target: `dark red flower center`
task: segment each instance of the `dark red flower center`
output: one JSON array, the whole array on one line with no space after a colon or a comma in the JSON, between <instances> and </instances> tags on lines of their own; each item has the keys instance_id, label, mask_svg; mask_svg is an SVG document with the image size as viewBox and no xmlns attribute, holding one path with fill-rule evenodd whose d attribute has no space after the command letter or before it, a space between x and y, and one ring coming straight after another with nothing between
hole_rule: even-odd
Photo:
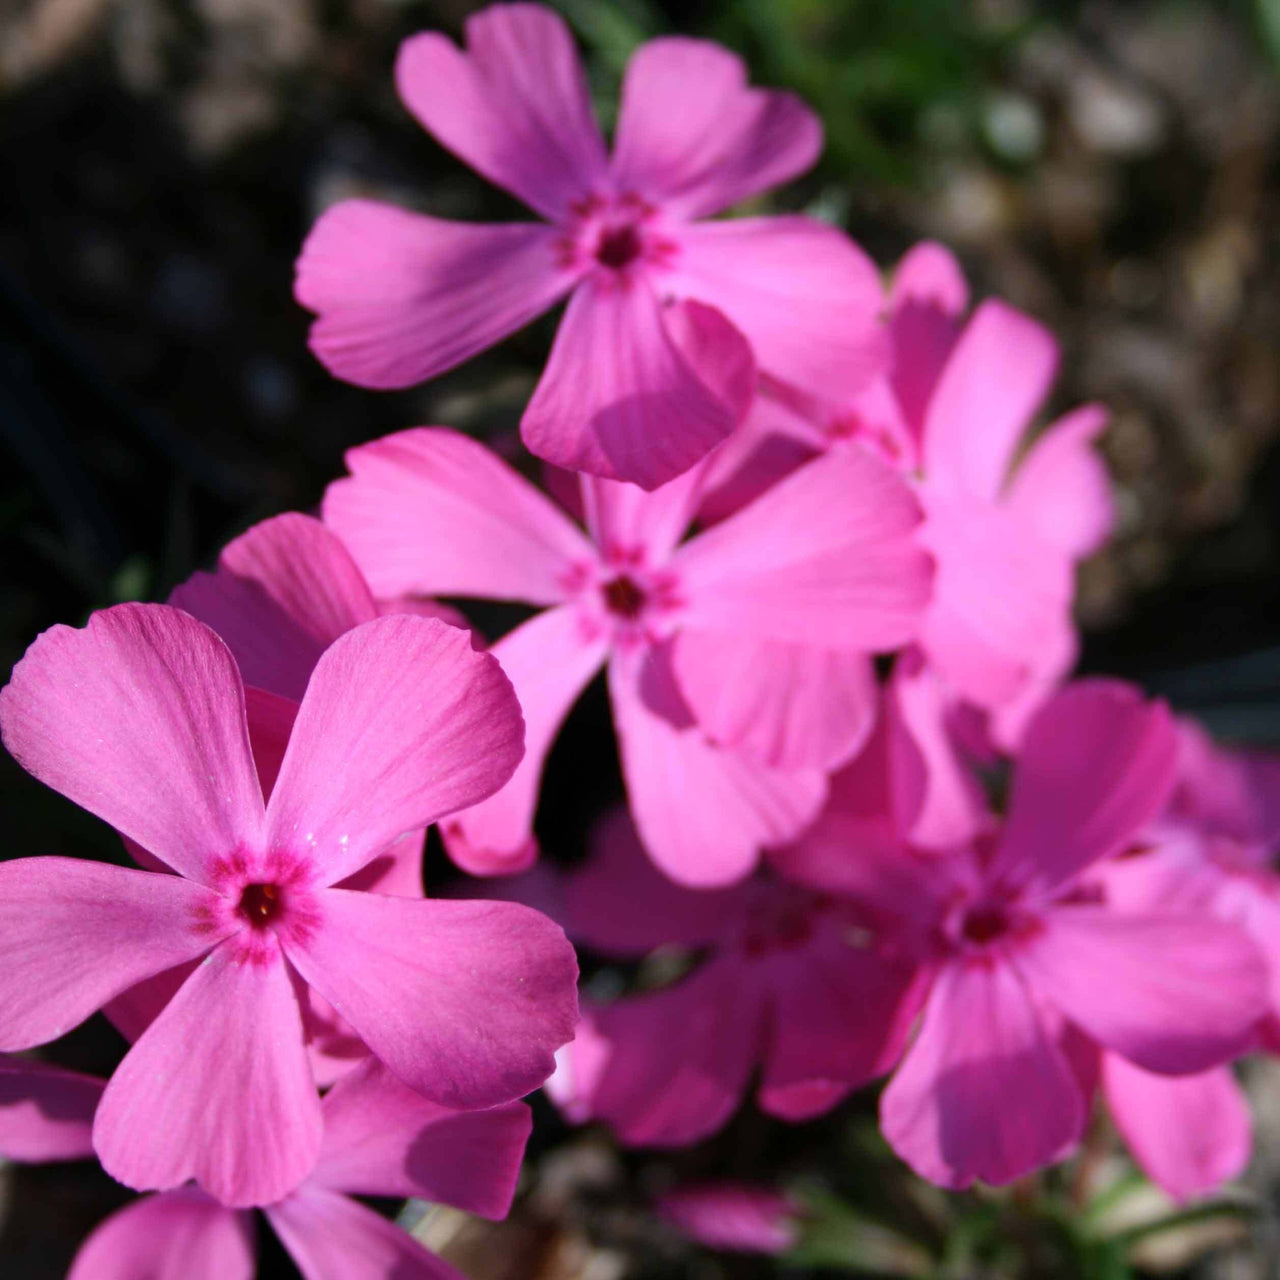
<instances>
[{"instance_id":1,"label":"dark red flower center","mask_svg":"<svg viewBox=\"0 0 1280 1280\"><path fill-rule=\"evenodd\" d=\"M610 612L625 619L633 620L639 616L646 603L646 593L627 575L621 575L602 586L602 590L605 603Z\"/></svg>"},{"instance_id":2,"label":"dark red flower center","mask_svg":"<svg viewBox=\"0 0 1280 1280\"><path fill-rule=\"evenodd\" d=\"M240 914L254 927L264 927L277 918L283 907L281 889L276 883L251 883L244 886L238 908Z\"/></svg>"},{"instance_id":3,"label":"dark red flower center","mask_svg":"<svg viewBox=\"0 0 1280 1280\"><path fill-rule=\"evenodd\" d=\"M615 270L620 270L631 264L642 255L644 247L641 237L635 226L631 224L623 224L606 229L601 235L596 250L596 258L602 265Z\"/></svg>"},{"instance_id":4,"label":"dark red flower center","mask_svg":"<svg viewBox=\"0 0 1280 1280\"><path fill-rule=\"evenodd\" d=\"M962 927L962 934L967 941L980 945L988 943L1008 932L1011 922L1007 911L1000 906L984 905L972 910L965 916Z\"/></svg>"}]
</instances>

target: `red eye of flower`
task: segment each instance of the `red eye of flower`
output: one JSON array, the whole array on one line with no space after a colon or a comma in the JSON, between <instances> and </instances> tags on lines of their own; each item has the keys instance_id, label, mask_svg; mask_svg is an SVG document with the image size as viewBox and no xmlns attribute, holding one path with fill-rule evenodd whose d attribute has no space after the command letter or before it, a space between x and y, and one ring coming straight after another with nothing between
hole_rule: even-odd
<instances>
[{"instance_id":1,"label":"red eye of flower","mask_svg":"<svg viewBox=\"0 0 1280 1280\"><path fill-rule=\"evenodd\" d=\"M634 619L639 616L646 602L645 592L631 579L623 574L603 586L603 594L606 606L610 612L626 619Z\"/></svg>"},{"instance_id":2,"label":"red eye of flower","mask_svg":"<svg viewBox=\"0 0 1280 1280\"><path fill-rule=\"evenodd\" d=\"M643 249L643 243L635 227L629 224L607 229L601 236L596 251L596 258L602 265L617 270L622 269L641 256Z\"/></svg>"},{"instance_id":3,"label":"red eye of flower","mask_svg":"<svg viewBox=\"0 0 1280 1280\"><path fill-rule=\"evenodd\" d=\"M251 924L260 926L270 923L280 912L282 903L279 886L268 883L250 883L243 889L238 910Z\"/></svg>"}]
</instances>

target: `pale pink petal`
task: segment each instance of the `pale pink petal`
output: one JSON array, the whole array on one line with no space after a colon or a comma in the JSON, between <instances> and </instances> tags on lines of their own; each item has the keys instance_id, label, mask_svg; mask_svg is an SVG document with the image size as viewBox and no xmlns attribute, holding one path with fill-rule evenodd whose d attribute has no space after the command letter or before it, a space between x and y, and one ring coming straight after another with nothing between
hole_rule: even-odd
<instances>
[{"instance_id":1,"label":"pale pink petal","mask_svg":"<svg viewBox=\"0 0 1280 1280\"><path fill-rule=\"evenodd\" d=\"M168 1190L192 1179L220 1202L237 1208L270 1203L289 1193L312 1171L323 1134L320 1108L304 1044L301 1017L289 973L278 953L247 963L234 940L214 951L194 972L132 1048L109 1081L95 1119L94 1144L104 1167L116 1180L134 1188Z\"/></svg>"},{"instance_id":2,"label":"pale pink petal","mask_svg":"<svg viewBox=\"0 0 1280 1280\"><path fill-rule=\"evenodd\" d=\"M1008 886L1045 894L1070 881L1086 867L1119 851L1163 809L1174 783L1177 760L1177 739L1172 718L1164 703L1146 701L1138 689L1117 680L1091 679L1074 682L1041 710L1031 722L1015 767L1007 817L991 867L991 879Z\"/></svg>"},{"instance_id":3,"label":"pale pink petal","mask_svg":"<svg viewBox=\"0 0 1280 1280\"><path fill-rule=\"evenodd\" d=\"M920 1032L880 1099L881 1127L890 1145L920 1176L945 1187L961 1189L978 1180L1001 1186L1057 1159L1080 1136L1086 1113L1079 1087L1053 1036L1048 1035L1022 981L1007 965L984 958L972 963L953 963L941 972L928 1002Z\"/></svg>"},{"instance_id":4,"label":"pale pink petal","mask_svg":"<svg viewBox=\"0 0 1280 1280\"><path fill-rule=\"evenodd\" d=\"M844 449L819 457L778 483L755 502L682 546L671 562L688 605L681 621L690 627L743 633L752 637L857 651L891 650L914 636L931 593L931 560L915 538L921 510L903 479L887 464L862 449Z\"/></svg>"},{"instance_id":5,"label":"pale pink petal","mask_svg":"<svg viewBox=\"0 0 1280 1280\"><path fill-rule=\"evenodd\" d=\"M1070 616L1064 611L1059 617L1059 622L1045 642L1031 665L1030 675L1014 698L989 709L986 720L986 731L994 747L1002 754L1017 757L1027 729L1037 712L1060 690L1077 662L1080 644L1076 628Z\"/></svg>"},{"instance_id":6,"label":"pale pink petal","mask_svg":"<svg viewBox=\"0 0 1280 1280\"><path fill-rule=\"evenodd\" d=\"M323 651L336 638L354 626L379 616L372 595L346 549L320 521L298 513L286 513L255 525L221 550L216 573L198 573L174 591L168 602L211 626L231 649L245 683L300 702L311 672Z\"/></svg>"},{"instance_id":7,"label":"pale pink petal","mask_svg":"<svg viewBox=\"0 0 1280 1280\"><path fill-rule=\"evenodd\" d=\"M308 1183L351 1194L420 1198L495 1219L503 1218L509 1209L532 1121L528 1107L518 1102L482 1111L459 1112L430 1102L394 1077L383 1065L372 1059L335 1085L322 1102L325 1130L321 1154Z\"/></svg>"},{"instance_id":8,"label":"pale pink petal","mask_svg":"<svg viewBox=\"0 0 1280 1280\"><path fill-rule=\"evenodd\" d=\"M470 16L465 23L465 52L439 33L420 33L402 43L396 63L396 84L403 102L422 125L462 160L551 220L562 219L576 202L607 188L607 161L603 141L593 118L589 89L569 29L555 12L539 4L494 5Z\"/></svg>"},{"instance_id":9,"label":"pale pink petal","mask_svg":"<svg viewBox=\"0 0 1280 1280\"><path fill-rule=\"evenodd\" d=\"M565 606L541 613L506 636L489 650L511 682L525 717L525 753L510 780L488 799L451 817L441 828L451 857L463 869L474 875L501 874L526 869L538 852L532 826L545 758L568 711L604 661L609 647L607 634L589 635L577 608Z\"/></svg>"},{"instance_id":10,"label":"pale pink petal","mask_svg":"<svg viewBox=\"0 0 1280 1280\"><path fill-rule=\"evenodd\" d=\"M323 503L324 520L351 552L378 598L414 593L518 600L536 604L559 603L570 594L568 579L574 567L594 561L594 548L559 508L484 445L445 428L418 428L394 434L347 452L346 463L351 475L328 486Z\"/></svg>"},{"instance_id":11,"label":"pale pink petal","mask_svg":"<svg viewBox=\"0 0 1280 1280\"><path fill-rule=\"evenodd\" d=\"M224 1207L192 1187L137 1199L103 1221L79 1248L66 1280L252 1280L256 1265L256 1241L252 1214Z\"/></svg>"},{"instance_id":12,"label":"pale pink petal","mask_svg":"<svg viewBox=\"0 0 1280 1280\"><path fill-rule=\"evenodd\" d=\"M1040 995L1095 1040L1148 1070L1171 1074L1197 1072L1235 1058L1249 1047L1255 1025L1267 1010L1266 969L1261 955L1244 930L1200 915L1133 915L1096 907L1066 906L1048 912L1040 929L1019 946L1014 959Z\"/></svg>"},{"instance_id":13,"label":"pale pink petal","mask_svg":"<svg viewBox=\"0 0 1280 1280\"><path fill-rule=\"evenodd\" d=\"M853 757L865 743L874 723L877 709L877 688L872 661L866 653L813 646L796 642L761 641L739 632L699 630L685 626L676 637L670 655L680 688L701 729L713 743L748 755L775 769L835 768Z\"/></svg>"},{"instance_id":14,"label":"pale pink petal","mask_svg":"<svg viewBox=\"0 0 1280 1280\"><path fill-rule=\"evenodd\" d=\"M1102 1054L1102 1083L1111 1115L1131 1153L1146 1174L1176 1200L1183 1201L1211 1192L1244 1171L1252 1151L1249 1105L1229 1066L1177 1078L1145 1072L1114 1053Z\"/></svg>"},{"instance_id":15,"label":"pale pink petal","mask_svg":"<svg viewBox=\"0 0 1280 1280\"><path fill-rule=\"evenodd\" d=\"M429 1252L415 1238L373 1210L337 1192L309 1184L296 1193L263 1211L306 1280L465 1280L462 1274Z\"/></svg>"},{"instance_id":16,"label":"pale pink petal","mask_svg":"<svg viewBox=\"0 0 1280 1280\"><path fill-rule=\"evenodd\" d=\"M294 292L298 302L318 315L308 335L311 350L335 377L372 389L404 388L428 380L483 351L545 312L571 290L577 275L561 264L555 229L537 224L466 224L439 219L373 201L352 198L330 207L313 226L296 264Z\"/></svg>"},{"instance_id":17,"label":"pale pink petal","mask_svg":"<svg viewBox=\"0 0 1280 1280\"><path fill-rule=\"evenodd\" d=\"M636 485L582 474L578 477L581 502L587 525L603 555L616 561L624 561L639 554L650 566L663 563L692 523L701 493L704 466L699 464L655 490L647 491Z\"/></svg>"},{"instance_id":18,"label":"pale pink petal","mask_svg":"<svg viewBox=\"0 0 1280 1280\"><path fill-rule=\"evenodd\" d=\"M714 221L679 229L679 253L672 271L660 277L660 285L677 297L695 299L719 309L750 341L760 371L838 402L863 389L888 363L888 341L880 316L884 300L879 275L869 258L842 231L805 216Z\"/></svg>"},{"instance_id":19,"label":"pale pink petal","mask_svg":"<svg viewBox=\"0 0 1280 1280\"><path fill-rule=\"evenodd\" d=\"M20 1050L59 1038L113 998L144 979L210 950L235 927L221 923L220 900L213 892L177 876L130 869L77 859L43 857L0 862L0 1049Z\"/></svg>"},{"instance_id":20,"label":"pale pink petal","mask_svg":"<svg viewBox=\"0 0 1280 1280\"><path fill-rule=\"evenodd\" d=\"M685 472L730 435L741 415L699 371L668 331L661 303L649 279L639 274L606 279L588 278L571 295L541 378L521 421L521 435L534 454L559 466L655 489ZM727 348L721 359L704 350L701 359L715 368L736 362L741 340L729 324L706 336Z\"/></svg>"},{"instance_id":21,"label":"pale pink petal","mask_svg":"<svg viewBox=\"0 0 1280 1280\"><path fill-rule=\"evenodd\" d=\"M9 683L0 693L0 728L5 746L29 773L106 821L185 876L204 881L216 861L262 830L262 800L247 733L241 680L231 653L210 629L181 611L164 605L126 604L94 613L82 629L58 625L41 634L15 666Z\"/></svg>"},{"instance_id":22,"label":"pale pink petal","mask_svg":"<svg viewBox=\"0 0 1280 1280\"><path fill-rule=\"evenodd\" d=\"M320 892L324 922L312 935L289 942L289 957L304 978L336 1008L381 1060L407 1084L432 1101L454 1107L488 1107L517 1098L535 1088L552 1072L554 1050L571 1038L576 1017L576 958L560 927L529 908L508 902L411 900L333 889Z\"/></svg>"},{"instance_id":23,"label":"pale pink petal","mask_svg":"<svg viewBox=\"0 0 1280 1280\"><path fill-rule=\"evenodd\" d=\"M801 1235L798 1221L803 1215L802 1210L786 1196L766 1189L731 1183L707 1183L680 1187L661 1196L657 1203L659 1215L691 1239L715 1249L768 1254L781 1254L798 1244Z\"/></svg>"},{"instance_id":24,"label":"pale pink petal","mask_svg":"<svg viewBox=\"0 0 1280 1280\"><path fill-rule=\"evenodd\" d=\"M956 343L930 401L924 428L925 469L931 484L993 502L1003 490L1016 446L1049 392L1057 369L1058 345L1048 330L1025 314L991 298L978 306Z\"/></svg>"},{"instance_id":25,"label":"pale pink petal","mask_svg":"<svg viewBox=\"0 0 1280 1280\"><path fill-rule=\"evenodd\" d=\"M612 168L619 191L633 191L659 205L672 217L690 219L714 214L742 200L788 181L814 165L823 145L822 125L816 115L791 93L748 88L746 66L738 56L711 42L676 36L647 41L630 58L624 79Z\"/></svg>"},{"instance_id":26,"label":"pale pink petal","mask_svg":"<svg viewBox=\"0 0 1280 1280\"><path fill-rule=\"evenodd\" d=\"M1061 418L1044 430L1016 468L1006 499L1009 509L1046 541L1078 560L1097 551L1110 535L1115 516L1106 464L1092 446L1108 424L1108 412L1099 405L1084 405Z\"/></svg>"},{"instance_id":27,"label":"pale pink petal","mask_svg":"<svg viewBox=\"0 0 1280 1280\"><path fill-rule=\"evenodd\" d=\"M473 650L468 633L433 619L398 614L363 624L336 640L319 661L304 697L267 812L271 844L306 854L325 885L342 880L378 855L399 836L491 795L510 778L523 753L523 723L512 687L493 656Z\"/></svg>"},{"instance_id":28,"label":"pale pink petal","mask_svg":"<svg viewBox=\"0 0 1280 1280\"><path fill-rule=\"evenodd\" d=\"M719 887L743 878L754 867L763 846L780 845L794 838L816 817L825 796L826 780L821 770L774 771L742 754L714 747L692 726L679 727L649 708L640 696L637 673L615 660L609 667L610 694L630 809L645 847L660 869L679 883L693 887Z\"/></svg>"},{"instance_id":29,"label":"pale pink petal","mask_svg":"<svg viewBox=\"0 0 1280 1280\"><path fill-rule=\"evenodd\" d=\"M94 1155L91 1137L93 1116L105 1085L105 1081L32 1060L0 1055L0 1159L24 1163L86 1159Z\"/></svg>"}]
</instances>

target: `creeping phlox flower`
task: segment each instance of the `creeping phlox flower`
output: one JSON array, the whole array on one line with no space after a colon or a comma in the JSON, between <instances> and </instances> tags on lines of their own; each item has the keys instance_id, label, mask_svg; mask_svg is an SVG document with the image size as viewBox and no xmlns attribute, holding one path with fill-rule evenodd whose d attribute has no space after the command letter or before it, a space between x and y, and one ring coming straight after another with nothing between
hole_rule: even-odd
<instances>
[{"instance_id":1,"label":"creeping phlox flower","mask_svg":"<svg viewBox=\"0 0 1280 1280\"><path fill-rule=\"evenodd\" d=\"M334 887L410 832L490 794L507 780L521 755L521 718L511 687L492 657L473 651L467 633L437 620L408 616L376 619L343 635L324 652L312 673L266 804L250 749L241 676L228 649L206 625L167 605L122 605L93 615L85 628L54 627L35 641L0 695L0 732L8 749L32 774L104 819L175 875L62 858L21 859L0 865L0 1048L17 1050L52 1040L142 981L194 960L201 960L132 1047L108 1084L94 1124L94 1145L109 1174L138 1189L168 1189L191 1179L231 1206L271 1203L295 1188L314 1166L321 1141L321 1110L305 1046L302 1008L314 988L401 1080L441 1106L492 1106L540 1084L576 1021L575 959L559 927L515 904L428 901Z\"/></svg>"},{"instance_id":2,"label":"creeping phlox flower","mask_svg":"<svg viewBox=\"0 0 1280 1280\"><path fill-rule=\"evenodd\" d=\"M605 661L631 810L647 850L669 876L690 884L724 884L747 874L762 846L794 838L821 807L827 769L855 754L875 719L875 684L870 654L895 648L913 635L929 595L930 559L914 540L920 513L906 485L887 464L861 450L816 460L713 529L680 544L698 500L703 471L693 471L650 495L631 485L583 477L580 492L589 538L566 514L486 448L451 430L419 427L349 451L350 476L329 486L322 511L380 598L423 594L516 600L549 607L499 641L492 650L517 689L527 723L526 755L511 782L490 800L452 819L443 829L456 861L480 873L518 869L535 856L531 825L544 758L568 708Z\"/></svg>"},{"instance_id":3,"label":"creeping phlox flower","mask_svg":"<svg viewBox=\"0 0 1280 1280\"><path fill-rule=\"evenodd\" d=\"M434 1256L412 1237L350 1196L420 1197L495 1219L508 1212L531 1122L528 1108L518 1102L480 1111L459 1112L431 1103L399 1082L374 1060L370 1061L331 1090L320 1104L324 1134L315 1167L296 1190L261 1209L307 1280L462 1280L461 1274ZM70 1280L253 1280L256 1253L253 1214L225 1206L192 1186L140 1198L106 1219L84 1242L69 1271ZM36 1064L0 1058L0 1155L25 1163L90 1158L93 1115L106 1082Z\"/></svg>"},{"instance_id":4,"label":"creeping phlox flower","mask_svg":"<svg viewBox=\"0 0 1280 1280\"><path fill-rule=\"evenodd\" d=\"M817 117L791 94L749 88L742 60L713 43L676 37L646 42L627 65L613 155L607 156L571 36L560 17L536 4L495 5L467 19L465 52L436 32L414 35L400 48L396 85L410 112L447 148L530 206L551 224L468 225L449 222L365 200L347 200L326 211L312 231L297 264L296 298L319 316L311 332L311 348L335 375L370 388L403 387L434 376L486 348L569 295L549 360L521 423L530 450L561 466L654 488L682 473L730 435L745 406L723 391L727 369L753 382L755 365L780 380L839 397L858 392L884 363L878 319L883 293L873 264L842 232L804 216L697 221L803 173L818 157L823 135Z\"/></svg>"}]
</instances>

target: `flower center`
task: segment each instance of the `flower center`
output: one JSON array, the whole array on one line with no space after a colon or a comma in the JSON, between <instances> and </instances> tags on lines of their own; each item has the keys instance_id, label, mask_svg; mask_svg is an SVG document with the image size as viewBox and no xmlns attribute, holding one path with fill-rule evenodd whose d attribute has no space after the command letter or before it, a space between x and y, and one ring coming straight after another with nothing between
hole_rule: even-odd
<instances>
[{"instance_id":1,"label":"flower center","mask_svg":"<svg viewBox=\"0 0 1280 1280\"><path fill-rule=\"evenodd\" d=\"M1003 907L988 904L980 906L968 912L964 918L961 928L962 935L967 941L979 945L988 943L1008 932L1011 923L1009 915Z\"/></svg>"},{"instance_id":2,"label":"flower center","mask_svg":"<svg viewBox=\"0 0 1280 1280\"><path fill-rule=\"evenodd\" d=\"M250 883L245 885L242 891L238 907L239 914L255 928L264 928L278 917L284 905L280 886L273 883Z\"/></svg>"},{"instance_id":3,"label":"flower center","mask_svg":"<svg viewBox=\"0 0 1280 1280\"><path fill-rule=\"evenodd\" d=\"M643 610L647 600L646 592L635 583L633 579L624 574L617 577L606 583L601 589L607 609L615 615L628 620L635 620Z\"/></svg>"},{"instance_id":4,"label":"flower center","mask_svg":"<svg viewBox=\"0 0 1280 1280\"><path fill-rule=\"evenodd\" d=\"M601 234L597 246L595 255L598 262L604 266L616 270L621 270L639 258L644 250L644 243L636 227L632 224L626 223L605 228Z\"/></svg>"}]
</instances>

